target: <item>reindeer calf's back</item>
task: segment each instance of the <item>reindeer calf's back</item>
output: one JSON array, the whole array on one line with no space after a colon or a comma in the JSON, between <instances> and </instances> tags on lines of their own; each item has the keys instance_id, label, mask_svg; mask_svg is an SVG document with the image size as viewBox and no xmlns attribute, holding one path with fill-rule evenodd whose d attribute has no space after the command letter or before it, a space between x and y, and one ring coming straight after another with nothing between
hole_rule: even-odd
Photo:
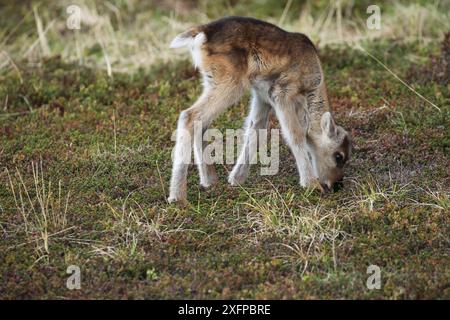
<instances>
[{"instance_id":1,"label":"reindeer calf's back","mask_svg":"<svg viewBox=\"0 0 450 320\"><path fill-rule=\"evenodd\" d=\"M234 17L227 17L199 27L197 32L203 32L206 39L202 46L200 69L210 76L218 79L222 78L245 79L251 83L256 80L265 79L273 82L282 76L284 79L293 78L299 82L306 75L322 73L314 45L307 36L299 33L289 33L269 23L250 18ZM306 90L310 83L300 83L299 86Z\"/></svg>"}]
</instances>

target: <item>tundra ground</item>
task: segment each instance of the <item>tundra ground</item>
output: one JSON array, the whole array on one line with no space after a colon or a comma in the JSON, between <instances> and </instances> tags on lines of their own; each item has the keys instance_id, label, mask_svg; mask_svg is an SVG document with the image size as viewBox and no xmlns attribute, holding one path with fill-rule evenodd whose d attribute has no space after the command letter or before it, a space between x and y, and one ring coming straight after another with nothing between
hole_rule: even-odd
<instances>
[{"instance_id":1,"label":"tundra ground","mask_svg":"<svg viewBox=\"0 0 450 320\"><path fill-rule=\"evenodd\" d=\"M201 92L200 78L188 60L164 62L127 73L115 72L111 78L105 70L67 61L64 56L52 55L35 64L13 57L14 64L1 71L0 78L0 293L1 299L24 298L173 298L274 299L307 298L373 298L401 299L450 298L449 261L449 95L450 37L440 41L400 41L379 38L361 44L379 63L365 52L346 45L321 46L319 52L323 62L330 99L339 124L352 131L355 147L343 190L323 196L300 187L294 159L284 143L281 148L280 172L276 176L260 177L257 166L253 166L248 180L241 188L227 185L228 165L217 165L220 183L211 190L200 190L196 168L190 168L188 199L192 205L182 208L166 203L171 166L172 135L180 111L190 106ZM247 95L240 103L231 108L212 125L215 129L240 128L248 110ZM367 267L375 264L381 268L381 289L370 290L366 287ZM66 270L72 264L81 269L81 290L68 290ZM154 10L154 15L165 16L168 9ZM14 33L11 41L20 41L20 34ZM277 122L273 118L271 126L277 128ZM395 76L409 83L409 88ZM13 28L5 23L5 31Z\"/></svg>"}]
</instances>

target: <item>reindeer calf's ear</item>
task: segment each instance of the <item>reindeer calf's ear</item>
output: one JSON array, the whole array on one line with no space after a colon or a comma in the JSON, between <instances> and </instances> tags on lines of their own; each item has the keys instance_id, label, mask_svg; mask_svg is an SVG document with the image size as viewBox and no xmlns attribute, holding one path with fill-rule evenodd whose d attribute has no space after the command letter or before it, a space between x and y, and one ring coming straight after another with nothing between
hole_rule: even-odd
<instances>
[{"instance_id":1,"label":"reindeer calf's ear","mask_svg":"<svg viewBox=\"0 0 450 320\"><path fill-rule=\"evenodd\" d=\"M336 134L336 126L334 121L332 117L330 112L326 112L322 115L321 120L321 124L322 132L326 134L329 138L333 138Z\"/></svg>"}]
</instances>

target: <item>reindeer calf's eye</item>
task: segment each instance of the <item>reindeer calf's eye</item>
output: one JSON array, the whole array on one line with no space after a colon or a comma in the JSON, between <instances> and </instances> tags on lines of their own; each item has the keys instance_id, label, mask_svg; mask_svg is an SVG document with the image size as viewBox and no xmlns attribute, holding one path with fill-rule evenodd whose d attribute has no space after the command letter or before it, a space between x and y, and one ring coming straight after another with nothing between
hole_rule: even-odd
<instances>
[{"instance_id":1,"label":"reindeer calf's eye","mask_svg":"<svg viewBox=\"0 0 450 320\"><path fill-rule=\"evenodd\" d=\"M335 158L336 164L338 167L342 167L343 166L345 161L344 162L344 158L342 154L337 152L337 154L336 152L334 156Z\"/></svg>"}]
</instances>

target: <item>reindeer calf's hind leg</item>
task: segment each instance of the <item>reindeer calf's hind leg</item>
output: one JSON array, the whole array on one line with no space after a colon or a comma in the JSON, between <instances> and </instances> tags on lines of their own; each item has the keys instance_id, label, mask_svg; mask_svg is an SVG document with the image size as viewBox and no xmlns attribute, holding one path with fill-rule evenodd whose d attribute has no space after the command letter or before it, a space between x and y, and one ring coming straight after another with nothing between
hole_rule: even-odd
<instances>
[{"instance_id":1,"label":"reindeer calf's hind leg","mask_svg":"<svg viewBox=\"0 0 450 320\"><path fill-rule=\"evenodd\" d=\"M212 164L207 164L203 161L202 152L204 145L201 136L200 141L194 137L194 126L199 125L200 135L215 118L229 106L238 100L242 94L242 88L228 84L222 86L206 89L202 95L193 106L181 113L178 121L177 136L174 153L172 176L171 175L169 202L173 202L178 201L185 202L187 195L187 170L191 159L190 154L193 146L194 150L194 156L199 172L200 179L203 186L210 186L217 179L214 168Z\"/></svg>"},{"instance_id":2,"label":"reindeer calf's hind leg","mask_svg":"<svg viewBox=\"0 0 450 320\"><path fill-rule=\"evenodd\" d=\"M170 186L170 195L167 202L184 201L187 195L187 172L189 164L191 160L191 153L193 134L193 120L194 106L189 109L181 112L178 121L176 141L173 156L173 165Z\"/></svg>"}]
</instances>

